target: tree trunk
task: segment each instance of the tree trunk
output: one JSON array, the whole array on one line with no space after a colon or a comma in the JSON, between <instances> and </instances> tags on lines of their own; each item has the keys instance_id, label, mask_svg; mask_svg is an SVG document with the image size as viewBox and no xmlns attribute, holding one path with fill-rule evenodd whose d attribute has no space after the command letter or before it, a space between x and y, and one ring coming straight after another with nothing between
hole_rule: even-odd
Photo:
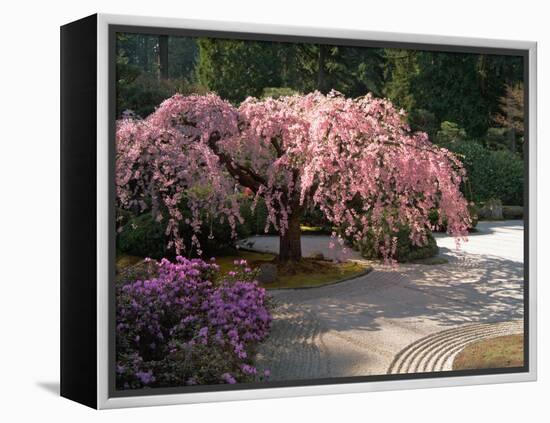
<instances>
[{"instance_id":1,"label":"tree trunk","mask_svg":"<svg viewBox=\"0 0 550 423\"><path fill-rule=\"evenodd\" d=\"M302 258L301 245L301 233L300 224L302 213L296 209L289 217L288 227L284 235L280 235L279 261L283 262L290 261L298 261Z\"/></svg>"},{"instance_id":2,"label":"tree trunk","mask_svg":"<svg viewBox=\"0 0 550 423\"><path fill-rule=\"evenodd\" d=\"M159 38L158 64L159 68L159 79L167 79L169 75L168 74L168 35L160 35Z\"/></svg>"},{"instance_id":3,"label":"tree trunk","mask_svg":"<svg viewBox=\"0 0 550 423\"><path fill-rule=\"evenodd\" d=\"M516 143L516 132L514 127L513 126L513 122L511 122L511 126L508 132L510 149L513 153L516 153L517 148Z\"/></svg>"},{"instance_id":4,"label":"tree trunk","mask_svg":"<svg viewBox=\"0 0 550 423\"><path fill-rule=\"evenodd\" d=\"M325 65L326 57L326 49L327 47L323 45L319 45L318 66L318 75L317 86L318 90L324 94L327 92L326 85Z\"/></svg>"},{"instance_id":5,"label":"tree trunk","mask_svg":"<svg viewBox=\"0 0 550 423\"><path fill-rule=\"evenodd\" d=\"M142 43L141 48L141 62L142 68L147 73L150 69L149 59L150 51L149 40L149 36L140 36L142 37L141 42Z\"/></svg>"}]
</instances>

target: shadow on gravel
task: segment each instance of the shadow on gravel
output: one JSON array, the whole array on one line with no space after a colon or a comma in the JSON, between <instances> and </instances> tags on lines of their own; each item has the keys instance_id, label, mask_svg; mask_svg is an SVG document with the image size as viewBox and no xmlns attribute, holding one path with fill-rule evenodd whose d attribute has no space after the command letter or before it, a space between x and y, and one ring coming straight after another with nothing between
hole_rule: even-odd
<instances>
[{"instance_id":1,"label":"shadow on gravel","mask_svg":"<svg viewBox=\"0 0 550 423\"><path fill-rule=\"evenodd\" d=\"M523 318L524 275L522 262L499 257L440 247L440 253L450 263L437 265L401 264L395 267L379 265L368 275L334 285L305 290L269 292L281 306L276 312L273 329L269 340L261 348L259 365L273 369L274 380L357 375L358 368L364 374L385 372L394 354L411 342L428 333L467 324L510 321ZM497 248L509 241L509 234L522 229L521 222L481 223L481 233L474 235L480 242L482 236L494 234L500 227L509 232L492 247Z\"/></svg>"},{"instance_id":2,"label":"shadow on gravel","mask_svg":"<svg viewBox=\"0 0 550 423\"><path fill-rule=\"evenodd\" d=\"M276 295L277 301L285 303L290 307L307 308L316 314L323 322L321 330L360 330L373 331L380 330L379 319L405 319L408 323L425 320L432 320L443 326L454 326L469 323L507 321L523 317L523 267L521 263L500 258L462 253L448 250L444 252L450 263L442 265L400 265L396 268L381 268L364 277L337 285L306 291L297 291Z\"/></svg>"}]
</instances>

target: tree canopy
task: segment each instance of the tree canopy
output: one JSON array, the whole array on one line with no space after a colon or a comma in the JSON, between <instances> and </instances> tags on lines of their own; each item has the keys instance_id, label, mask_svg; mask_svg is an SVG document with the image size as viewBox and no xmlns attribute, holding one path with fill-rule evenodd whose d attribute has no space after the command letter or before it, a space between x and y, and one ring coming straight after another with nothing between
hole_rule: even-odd
<instances>
[{"instance_id":1,"label":"tree canopy","mask_svg":"<svg viewBox=\"0 0 550 423\"><path fill-rule=\"evenodd\" d=\"M185 96L176 95L166 100L146 119L123 119L117 123L116 195L120 207L145 209L151 208L159 221L164 221L173 247L178 251L184 247L178 232L178 222L183 218L179 207L183 200L192 209L192 217L187 223L196 231L200 231L202 211L223 220L228 219L233 228L241 218L235 193L245 188L252 192L256 200L262 198L268 210L268 224L280 231L280 260L296 260L300 258L300 218L306 209L316 206L339 231L332 236L343 244L342 235L359 240L368 232L374 233L382 256L390 260L395 251L395 235L402 224L410 227L412 244L423 245L430 227L429 214L433 208L438 208L441 221L446 220L448 232L458 237L466 236L470 222L467 203L460 191L460 185L465 173L460 161L451 153L430 143L425 133L413 133L403 121L404 112L396 109L391 102L369 95L351 100L336 92L314 93L266 99L247 98L238 108L214 94ZM201 252L195 235L192 240Z\"/></svg>"},{"instance_id":2,"label":"tree canopy","mask_svg":"<svg viewBox=\"0 0 550 423\"><path fill-rule=\"evenodd\" d=\"M518 86L523 76L523 62L521 57L483 54L362 47L308 43L294 43L199 37L167 37L167 41L162 37L143 34L118 34L117 46L118 60L119 99L118 117L126 107L147 116L161 100L176 93L205 93L211 90L237 106L249 96L260 98L271 89L284 89L296 93L308 93L316 90L325 94L334 89L351 98L363 96L370 92L379 97L386 97L407 111L410 126L434 136L443 121L454 122L466 130L468 139L482 139L493 125L502 125L495 117L501 110L501 98L507 95L506 86ZM150 80L164 79L156 90ZM166 72L161 71L161 63L167 61Z\"/></svg>"}]
</instances>

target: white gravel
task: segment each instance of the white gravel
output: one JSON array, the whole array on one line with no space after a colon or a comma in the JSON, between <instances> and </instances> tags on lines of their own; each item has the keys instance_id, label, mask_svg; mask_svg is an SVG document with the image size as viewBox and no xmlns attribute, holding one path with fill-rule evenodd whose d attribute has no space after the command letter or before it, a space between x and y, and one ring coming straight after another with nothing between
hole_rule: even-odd
<instances>
[{"instance_id":1,"label":"white gravel","mask_svg":"<svg viewBox=\"0 0 550 423\"><path fill-rule=\"evenodd\" d=\"M452 238L438 235L437 240L442 255L449 259L449 263L441 265L399 265L395 267L376 265L374 271L365 276L336 285L304 290L290 290L270 291L278 305L271 335L260 349L256 361L258 367L272 369L272 380L280 380L384 374L398 352L420 338L440 331L474 323L493 323L523 319L523 226L521 221L502 222L481 222L477 232L457 252ZM329 237L319 236L304 236L302 240L303 255L321 251L327 258L332 254L346 254L348 258L358 258L357 253L328 249ZM278 248L278 237L250 237L256 250L276 252Z\"/></svg>"}]
</instances>

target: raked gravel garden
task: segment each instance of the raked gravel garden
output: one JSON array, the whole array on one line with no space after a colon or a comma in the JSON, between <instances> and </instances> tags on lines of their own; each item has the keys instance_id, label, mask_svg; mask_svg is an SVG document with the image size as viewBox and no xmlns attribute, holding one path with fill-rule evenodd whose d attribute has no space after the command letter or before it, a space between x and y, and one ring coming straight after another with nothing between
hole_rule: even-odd
<instances>
[{"instance_id":1,"label":"raked gravel garden","mask_svg":"<svg viewBox=\"0 0 550 423\"><path fill-rule=\"evenodd\" d=\"M394 266L374 263L374 270L366 275L332 285L308 289L268 290L277 305L274 311L271 333L258 352L256 358L257 366L271 369L271 380L287 380L448 370L452 370L453 359L466 345L479 340L523 332L523 258L522 253L523 221L502 221L498 222L480 222L475 233L457 250L451 237L436 234L441 256L449 263L431 265L421 264L401 264ZM342 251L328 248L329 237L304 236L302 241L304 256L325 246L325 254L342 255ZM251 237L255 248L262 252L275 251L277 247L277 237ZM345 253L349 260L361 260L360 256L351 249Z\"/></svg>"}]
</instances>

